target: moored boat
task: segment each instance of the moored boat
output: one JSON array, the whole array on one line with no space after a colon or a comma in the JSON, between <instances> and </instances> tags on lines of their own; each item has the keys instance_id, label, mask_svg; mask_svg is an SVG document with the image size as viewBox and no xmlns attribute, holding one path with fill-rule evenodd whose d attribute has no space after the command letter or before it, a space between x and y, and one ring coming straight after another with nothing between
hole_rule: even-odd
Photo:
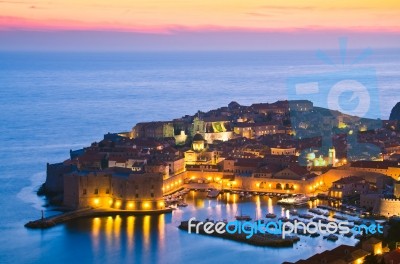
<instances>
[{"instance_id":1,"label":"moored boat","mask_svg":"<svg viewBox=\"0 0 400 264\"><path fill-rule=\"evenodd\" d=\"M285 198L278 200L278 202L276 203L283 205L292 205L297 206L307 204L308 200L309 202L309 197L303 194L299 194L292 197Z\"/></svg>"},{"instance_id":2,"label":"moored boat","mask_svg":"<svg viewBox=\"0 0 400 264\"><path fill-rule=\"evenodd\" d=\"M218 197L219 193L220 195L220 191L216 189L212 189L208 192L207 197L211 198L215 198Z\"/></svg>"},{"instance_id":3,"label":"moored boat","mask_svg":"<svg viewBox=\"0 0 400 264\"><path fill-rule=\"evenodd\" d=\"M314 208L310 209L309 208L309 212L319 215L322 215L323 213L321 210Z\"/></svg>"},{"instance_id":4,"label":"moored boat","mask_svg":"<svg viewBox=\"0 0 400 264\"><path fill-rule=\"evenodd\" d=\"M296 209L292 209L288 211L290 212L289 213L294 216L298 215L298 211Z\"/></svg>"},{"instance_id":5,"label":"moored boat","mask_svg":"<svg viewBox=\"0 0 400 264\"><path fill-rule=\"evenodd\" d=\"M308 219L312 219L314 216L310 214L299 214L298 217L301 218Z\"/></svg>"},{"instance_id":6,"label":"moored boat","mask_svg":"<svg viewBox=\"0 0 400 264\"><path fill-rule=\"evenodd\" d=\"M330 235L323 237L330 241L334 241L334 242L338 240L338 236L333 234L330 234Z\"/></svg>"},{"instance_id":7,"label":"moored boat","mask_svg":"<svg viewBox=\"0 0 400 264\"><path fill-rule=\"evenodd\" d=\"M277 217L276 216L276 215L272 213L267 213L265 217L268 218L272 219Z\"/></svg>"},{"instance_id":8,"label":"moored boat","mask_svg":"<svg viewBox=\"0 0 400 264\"><path fill-rule=\"evenodd\" d=\"M345 217L340 215L335 215L337 214L333 215L333 218L344 221L345 220L349 220Z\"/></svg>"},{"instance_id":9,"label":"moored boat","mask_svg":"<svg viewBox=\"0 0 400 264\"><path fill-rule=\"evenodd\" d=\"M252 218L248 215L244 215L243 214L235 216L235 219L241 221L250 221Z\"/></svg>"}]
</instances>

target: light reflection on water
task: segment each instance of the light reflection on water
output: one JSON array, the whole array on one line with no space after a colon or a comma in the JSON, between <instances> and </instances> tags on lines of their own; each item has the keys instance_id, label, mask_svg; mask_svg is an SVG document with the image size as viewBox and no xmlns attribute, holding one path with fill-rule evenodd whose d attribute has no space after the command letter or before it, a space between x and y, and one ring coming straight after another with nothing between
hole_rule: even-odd
<instances>
[{"instance_id":1,"label":"light reflection on water","mask_svg":"<svg viewBox=\"0 0 400 264\"><path fill-rule=\"evenodd\" d=\"M165 263L165 257L178 260L185 257L181 251L187 249L190 244L205 250L211 247L222 248L228 246L235 250L240 251L246 248L246 252L263 255L268 251L277 263L287 260L306 258L313 254L318 253L326 249L331 249L342 243L355 245L356 239L341 237L336 243L323 240L322 236L315 238L300 236L301 241L292 248L275 249L269 248L261 248L221 239L185 233L177 228L180 221L195 217L199 220L210 218L216 220L234 220L235 215L241 212L252 217L264 218L266 213L275 213L278 217L282 216L291 217L290 208L277 205L278 197L271 198L267 196L254 196L250 198L242 199L236 194L224 194L215 199L208 199L205 192L191 192L185 196L185 200L189 205L185 208L179 208L170 214L163 215L98 217L94 218L76 220L65 225L66 230L90 234L91 243L93 255L97 257L104 257L121 256L126 260L150 263ZM325 202L316 200L308 204L313 207ZM298 213L306 213L309 207L297 208ZM204 256L197 255L197 259Z\"/></svg>"}]
</instances>

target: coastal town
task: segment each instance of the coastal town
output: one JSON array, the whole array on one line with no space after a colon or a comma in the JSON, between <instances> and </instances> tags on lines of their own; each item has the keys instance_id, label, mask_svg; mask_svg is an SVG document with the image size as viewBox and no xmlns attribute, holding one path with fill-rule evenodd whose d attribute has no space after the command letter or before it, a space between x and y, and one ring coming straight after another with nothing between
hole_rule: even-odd
<instances>
[{"instance_id":1,"label":"coastal town","mask_svg":"<svg viewBox=\"0 0 400 264\"><path fill-rule=\"evenodd\" d=\"M187 206L184 197L189 191L207 192L207 198L215 198L224 193L234 194L241 198L256 196L276 197L279 204L295 206L318 200L325 201L324 205L310 210L311 218L300 216L309 219L327 214L338 219L355 216L396 221L400 216L400 122L394 108L390 120L377 120L346 115L337 111L315 106L309 100L296 100L253 104L248 107L233 101L227 106L205 112L199 111L193 115L188 115L168 121L138 122L130 131L105 134L102 140L82 149L70 150L70 157L63 162L47 165L47 178L40 190L40 194L46 194L51 204L75 211L93 209L104 215L114 213L124 214L163 213L171 212L174 208ZM320 256L314 256L315 261L298 263L317 263L328 256L342 255L349 258L339 263L362 263L367 256L386 253L385 257L399 259L400 253L398 249L382 246L382 240L369 236L358 247L340 246L335 250L344 254L325 252ZM271 211L267 218L277 218ZM247 216L235 215L236 219ZM335 239L334 235L326 239ZM283 221L290 221L282 216Z\"/></svg>"}]
</instances>

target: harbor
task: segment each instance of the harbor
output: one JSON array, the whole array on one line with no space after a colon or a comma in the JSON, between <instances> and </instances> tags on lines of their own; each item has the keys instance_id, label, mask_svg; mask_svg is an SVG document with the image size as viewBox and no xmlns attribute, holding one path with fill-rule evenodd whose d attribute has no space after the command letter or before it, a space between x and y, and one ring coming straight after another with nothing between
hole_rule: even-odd
<instances>
[{"instance_id":1,"label":"harbor","mask_svg":"<svg viewBox=\"0 0 400 264\"><path fill-rule=\"evenodd\" d=\"M291 236L287 238L282 239L280 235L265 234L253 234L250 238L246 238L247 234L242 233L238 234L231 234L226 232L222 234L215 232L209 234L203 229L205 229L203 224L199 229L199 234L218 237L244 243L258 246L279 247L292 247L294 243L298 242L300 239L296 236ZM182 221L178 228L186 232L195 232L196 230L194 226L192 226L189 229L188 221ZM205 223L210 222L214 227L218 223L223 223L225 228L225 222L215 222L211 220L207 220ZM200 221L194 221L193 224L198 224Z\"/></svg>"},{"instance_id":2,"label":"harbor","mask_svg":"<svg viewBox=\"0 0 400 264\"><path fill-rule=\"evenodd\" d=\"M298 195L289 197L281 194L263 193L259 193L225 192L220 194L216 197L210 198L207 190L184 190L179 193L179 197L186 203L206 206L208 203L208 211L214 208L220 212L224 206L227 212L214 215L210 213L206 218L198 220L207 221L224 222L237 220L243 222L248 221L252 222L259 221L263 222L276 221L296 223L295 221L301 222L307 224L311 222L326 224L330 222L340 223L341 222L347 222L346 226L351 229L356 225L363 225L368 226L375 222L373 219L365 218L360 210L352 207L332 207L330 201L317 199L312 199L304 195ZM362 235L352 232L340 234L338 230L335 234L322 235L314 233L308 233L300 228L297 234L300 240L315 239L325 241L324 243L335 243L338 241L351 241L354 243L363 237ZM287 241L283 243L277 243L273 245L275 240L271 237L264 237L260 237L259 245L272 246L288 245ZM250 241L242 240L241 236L237 236L225 235L220 237L252 244L258 244ZM179 228L188 232L187 225L187 219L182 219ZM187 209L184 208L179 210L185 211ZM199 197L205 197L201 201ZM204 231L199 233L204 235ZM296 241L292 241L292 246Z\"/></svg>"}]
</instances>

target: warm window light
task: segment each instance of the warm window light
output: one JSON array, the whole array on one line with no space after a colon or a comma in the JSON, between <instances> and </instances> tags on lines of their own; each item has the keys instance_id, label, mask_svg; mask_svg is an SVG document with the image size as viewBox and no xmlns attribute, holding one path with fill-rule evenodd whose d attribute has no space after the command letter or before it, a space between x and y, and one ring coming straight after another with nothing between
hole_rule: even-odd
<instances>
[{"instance_id":1,"label":"warm window light","mask_svg":"<svg viewBox=\"0 0 400 264\"><path fill-rule=\"evenodd\" d=\"M112 205L113 204L113 200L111 198L109 201L109 205Z\"/></svg>"},{"instance_id":2,"label":"warm window light","mask_svg":"<svg viewBox=\"0 0 400 264\"><path fill-rule=\"evenodd\" d=\"M220 181L220 178L218 177L217 176L216 181Z\"/></svg>"},{"instance_id":3,"label":"warm window light","mask_svg":"<svg viewBox=\"0 0 400 264\"><path fill-rule=\"evenodd\" d=\"M159 202L159 206L162 207L164 206L164 202Z\"/></svg>"},{"instance_id":4,"label":"warm window light","mask_svg":"<svg viewBox=\"0 0 400 264\"><path fill-rule=\"evenodd\" d=\"M99 199L97 198L94 199L94 204L97 205L99 204Z\"/></svg>"},{"instance_id":5,"label":"warm window light","mask_svg":"<svg viewBox=\"0 0 400 264\"><path fill-rule=\"evenodd\" d=\"M179 182L180 183L183 181L180 179Z\"/></svg>"},{"instance_id":6,"label":"warm window light","mask_svg":"<svg viewBox=\"0 0 400 264\"><path fill-rule=\"evenodd\" d=\"M148 208L150 207L150 203L148 202L144 202L143 204L143 208L147 209Z\"/></svg>"},{"instance_id":7,"label":"warm window light","mask_svg":"<svg viewBox=\"0 0 400 264\"><path fill-rule=\"evenodd\" d=\"M116 207L120 207L121 206L121 202L119 201L116 202Z\"/></svg>"},{"instance_id":8,"label":"warm window light","mask_svg":"<svg viewBox=\"0 0 400 264\"><path fill-rule=\"evenodd\" d=\"M133 202L129 202L128 205L129 208L133 208L134 204L133 206Z\"/></svg>"},{"instance_id":9,"label":"warm window light","mask_svg":"<svg viewBox=\"0 0 400 264\"><path fill-rule=\"evenodd\" d=\"M212 180L212 177L208 177L207 180L210 181Z\"/></svg>"}]
</instances>

